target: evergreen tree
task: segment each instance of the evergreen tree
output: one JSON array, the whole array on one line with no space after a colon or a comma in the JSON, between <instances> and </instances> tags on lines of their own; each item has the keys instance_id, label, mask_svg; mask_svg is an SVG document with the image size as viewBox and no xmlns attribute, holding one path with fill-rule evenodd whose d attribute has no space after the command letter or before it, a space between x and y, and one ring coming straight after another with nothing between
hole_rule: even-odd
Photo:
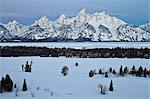
<instances>
[{"instance_id":1,"label":"evergreen tree","mask_svg":"<svg viewBox=\"0 0 150 99\"><path fill-rule=\"evenodd\" d=\"M5 78L3 77L2 76L1 83L1 89L2 93L4 89L4 82Z\"/></svg>"},{"instance_id":2,"label":"evergreen tree","mask_svg":"<svg viewBox=\"0 0 150 99\"><path fill-rule=\"evenodd\" d=\"M25 78L24 80L22 90L23 91L27 91L27 86Z\"/></svg>"},{"instance_id":3,"label":"evergreen tree","mask_svg":"<svg viewBox=\"0 0 150 99\"><path fill-rule=\"evenodd\" d=\"M145 67L144 72L144 77L147 77L147 69Z\"/></svg>"},{"instance_id":4,"label":"evergreen tree","mask_svg":"<svg viewBox=\"0 0 150 99\"><path fill-rule=\"evenodd\" d=\"M0 79L0 93L4 92L3 91L1 81Z\"/></svg>"},{"instance_id":5,"label":"evergreen tree","mask_svg":"<svg viewBox=\"0 0 150 99\"><path fill-rule=\"evenodd\" d=\"M93 77L94 76L94 72L91 70L90 69L89 76L89 77Z\"/></svg>"},{"instance_id":6,"label":"evergreen tree","mask_svg":"<svg viewBox=\"0 0 150 99\"><path fill-rule=\"evenodd\" d=\"M102 74L102 70L100 68L99 73L100 74Z\"/></svg>"},{"instance_id":7,"label":"evergreen tree","mask_svg":"<svg viewBox=\"0 0 150 99\"><path fill-rule=\"evenodd\" d=\"M116 74L115 68L112 73L115 74Z\"/></svg>"},{"instance_id":8,"label":"evergreen tree","mask_svg":"<svg viewBox=\"0 0 150 99\"><path fill-rule=\"evenodd\" d=\"M106 71L105 73L105 77L108 78L108 75Z\"/></svg>"},{"instance_id":9,"label":"evergreen tree","mask_svg":"<svg viewBox=\"0 0 150 99\"><path fill-rule=\"evenodd\" d=\"M136 71L134 64L131 71L131 75L134 75Z\"/></svg>"},{"instance_id":10,"label":"evergreen tree","mask_svg":"<svg viewBox=\"0 0 150 99\"><path fill-rule=\"evenodd\" d=\"M128 72L128 68L126 66L124 69L124 73L127 74Z\"/></svg>"},{"instance_id":11,"label":"evergreen tree","mask_svg":"<svg viewBox=\"0 0 150 99\"><path fill-rule=\"evenodd\" d=\"M110 74L112 72L112 68L110 66L109 70Z\"/></svg>"},{"instance_id":12,"label":"evergreen tree","mask_svg":"<svg viewBox=\"0 0 150 99\"><path fill-rule=\"evenodd\" d=\"M113 91L113 84L112 79L109 87L109 91Z\"/></svg>"},{"instance_id":13,"label":"evergreen tree","mask_svg":"<svg viewBox=\"0 0 150 99\"><path fill-rule=\"evenodd\" d=\"M5 82L2 82L3 87L5 91L10 92L13 90L13 82L8 74L7 73L4 81Z\"/></svg>"},{"instance_id":14,"label":"evergreen tree","mask_svg":"<svg viewBox=\"0 0 150 99\"><path fill-rule=\"evenodd\" d=\"M119 71L119 75L123 76L124 75L123 70L122 64Z\"/></svg>"},{"instance_id":15,"label":"evergreen tree","mask_svg":"<svg viewBox=\"0 0 150 99\"><path fill-rule=\"evenodd\" d=\"M138 70L138 72L137 76L141 77L143 73L143 68L140 66Z\"/></svg>"}]
</instances>

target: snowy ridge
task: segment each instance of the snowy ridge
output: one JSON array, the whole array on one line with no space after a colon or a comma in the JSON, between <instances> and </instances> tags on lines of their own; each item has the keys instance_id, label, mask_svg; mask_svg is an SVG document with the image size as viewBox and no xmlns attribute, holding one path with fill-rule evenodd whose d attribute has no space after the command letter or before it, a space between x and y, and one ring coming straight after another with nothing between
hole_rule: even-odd
<instances>
[{"instance_id":1,"label":"snowy ridge","mask_svg":"<svg viewBox=\"0 0 150 99\"><path fill-rule=\"evenodd\" d=\"M9 22L9 23L4 25L9 32L14 36L18 36L22 34L27 28L28 27L21 24L15 20L11 22Z\"/></svg>"},{"instance_id":2,"label":"snowy ridge","mask_svg":"<svg viewBox=\"0 0 150 99\"><path fill-rule=\"evenodd\" d=\"M45 15L38 20L35 21L32 25L26 26L25 26L21 24L16 21L10 22L8 24L2 25L9 31L13 38L11 38L12 40L31 41L37 41L41 40L46 41L71 41L69 40L76 41L150 41L150 25L149 23L141 26L136 26L128 24L122 20L118 18L109 15L104 11L98 13L98 12L92 14L88 14L86 10L87 9L82 9L75 17L69 18L66 15L62 14L57 20L53 21L49 20L47 16L45 16ZM3 31L2 28L0 31ZM3 41L3 39L0 40L1 41Z\"/></svg>"}]
</instances>

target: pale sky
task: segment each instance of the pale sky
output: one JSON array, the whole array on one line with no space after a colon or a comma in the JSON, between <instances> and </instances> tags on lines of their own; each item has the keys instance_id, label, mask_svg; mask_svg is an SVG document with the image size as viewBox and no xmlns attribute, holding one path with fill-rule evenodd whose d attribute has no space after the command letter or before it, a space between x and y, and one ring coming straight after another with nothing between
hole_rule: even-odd
<instances>
[{"instance_id":1,"label":"pale sky","mask_svg":"<svg viewBox=\"0 0 150 99\"><path fill-rule=\"evenodd\" d=\"M0 0L0 23L6 23L13 20L16 20L23 24L30 24L34 22L37 19L44 15L46 15L48 16L50 20L55 20L62 14L64 14L69 17L74 16L76 16L81 9L87 9L88 13L93 14L91 13L97 12L106 11L107 13L116 17L118 17L127 22L131 24L143 24L149 22L150 22L150 0Z\"/></svg>"}]
</instances>

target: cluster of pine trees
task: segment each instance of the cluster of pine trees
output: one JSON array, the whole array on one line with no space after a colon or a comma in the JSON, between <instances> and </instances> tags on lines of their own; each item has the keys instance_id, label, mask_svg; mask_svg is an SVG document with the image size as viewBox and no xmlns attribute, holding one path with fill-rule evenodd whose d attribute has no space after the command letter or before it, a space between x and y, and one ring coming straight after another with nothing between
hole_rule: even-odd
<instances>
[{"instance_id":1,"label":"cluster of pine trees","mask_svg":"<svg viewBox=\"0 0 150 99\"><path fill-rule=\"evenodd\" d=\"M93 77L93 76L98 74L103 75L104 75L105 78L108 78L110 76L107 74L113 74L117 76L119 76L132 75L138 77L150 77L150 68L148 71L147 68L142 69L144 68L141 66L140 67L136 69L134 65L130 70L128 67L124 67L124 69L122 65L121 65L118 72L117 73L115 69L112 69L112 67L108 68L110 69L104 72L104 70L103 72L101 68L100 67L99 72L96 72L96 70L90 70L89 75L89 77Z\"/></svg>"},{"instance_id":2,"label":"cluster of pine trees","mask_svg":"<svg viewBox=\"0 0 150 99\"><path fill-rule=\"evenodd\" d=\"M27 60L25 65L22 65L22 71L25 72L32 72L32 62L31 60L30 65L28 61Z\"/></svg>"},{"instance_id":3,"label":"cluster of pine trees","mask_svg":"<svg viewBox=\"0 0 150 99\"><path fill-rule=\"evenodd\" d=\"M2 91L8 92L12 92L14 87L15 88L16 88L18 92L18 90L17 85L13 83L13 81L9 75L10 74L6 74L6 75L5 79L3 76L2 79L0 81L0 93L4 92ZM24 79L23 86L22 87L22 91L27 91L27 86L26 79ZM16 95L17 97L17 92Z\"/></svg>"},{"instance_id":4,"label":"cluster of pine trees","mask_svg":"<svg viewBox=\"0 0 150 99\"><path fill-rule=\"evenodd\" d=\"M139 68L135 68L135 66L133 66L131 70L128 72L126 72L134 76L139 77L150 77L150 68L148 71L147 68L143 68L141 65Z\"/></svg>"}]
</instances>

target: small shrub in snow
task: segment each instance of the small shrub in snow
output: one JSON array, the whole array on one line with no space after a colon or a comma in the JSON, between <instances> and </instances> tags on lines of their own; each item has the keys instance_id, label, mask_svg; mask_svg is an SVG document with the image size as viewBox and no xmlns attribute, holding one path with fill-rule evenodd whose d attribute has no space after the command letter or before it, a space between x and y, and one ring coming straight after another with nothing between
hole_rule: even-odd
<instances>
[{"instance_id":1,"label":"small shrub in snow","mask_svg":"<svg viewBox=\"0 0 150 99\"><path fill-rule=\"evenodd\" d=\"M75 64L75 66L78 66L79 65L77 61Z\"/></svg>"},{"instance_id":2,"label":"small shrub in snow","mask_svg":"<svg viewBox=\"0 0 150 99\"><path fill-rule=\"evenodd\" d=\"M52 92L51 90L50 95L53 96L54 94L53 90Z\"/></svg>"},{"instance_id":3,"label":"small shrub in snow","mask_svg":"<svg viewBox=\"0 0 150 99\"><path fill-rule=\"evenodd\" d=\"M24 65L22 65L22 72L24 72Z\"/></svg>"},{"instance_id":4,"label":"small shrub in snow","mask_svg":"<svg viewBox=\"0 0 150 99\"><path fill-rule=\"evenodd\" d=\"M14 88L16 88L16 84L15 83Z\"/></svg>"},{"instance_id":5,"label":"small shrub in snow","mask_svg":"<svg viewBox=\"0 0 150 99\"><path fill-rule=\"evenodd\" d=\"M65 65L62 69L61 73L65 76L68 74L69 68L66 66Z\"/></svg>"},{"instance_id":6,"label":"small shrub in snow","mask_svg":"<svg viewBox=\"0 0 150 99\"><path fill-rule=\"evenodd\" d=\"M106 94L107 92L107 87L108 86L104 85L102 86L101 87L101 94Z\"/></svg>"},{"instance_id":7,"label":"small shrub in snow","mask_svg":"<svg viewBox=\"0 0 150 99\"><path fill-rule=\"evenodd\" d=\"M100 94L106 94L107 92L107 87L108 86L99 84L98 87L98 91L99 89Z\"/></svg>"},{"instance_id":8,"label":"small shrub in snow","mask_svg":"<svg viewBox=\"0 0 150 99\"><path fill-rule=\"evenodd\" d=\"M17 86L16 87L15 96L16 96L20 95L18 94L19 90Z\"/></svg>"},{"instance_id":9,"label":"small shrub in snow","mask_svg":"<svg viewBox=\"0 0 150 99\"><path fill-rule=\"evenodd\" d=\"M30 92L31 97L34 98L35 97L35 93L34 92Z\"/></svg>"},{"instance_id":10,"label":"small shrub in snow","mask_svg":"<svg viewBox=\"0 0 150 99\"><path fill-rule=\"evenodd\" d=\"M94 74L98 74L96 73L96 69L93 70Z\"/></svg>"},{"instance_id":11,"label":"small shrub in snow","mask_svg":"<svg viewBox=\"0 0 150 99\"><path fill-rule=\"evenodd\" d=\"M37 86L37 90L40 90L40 88L41 87Z\"/></svg>"}]
</instances>

